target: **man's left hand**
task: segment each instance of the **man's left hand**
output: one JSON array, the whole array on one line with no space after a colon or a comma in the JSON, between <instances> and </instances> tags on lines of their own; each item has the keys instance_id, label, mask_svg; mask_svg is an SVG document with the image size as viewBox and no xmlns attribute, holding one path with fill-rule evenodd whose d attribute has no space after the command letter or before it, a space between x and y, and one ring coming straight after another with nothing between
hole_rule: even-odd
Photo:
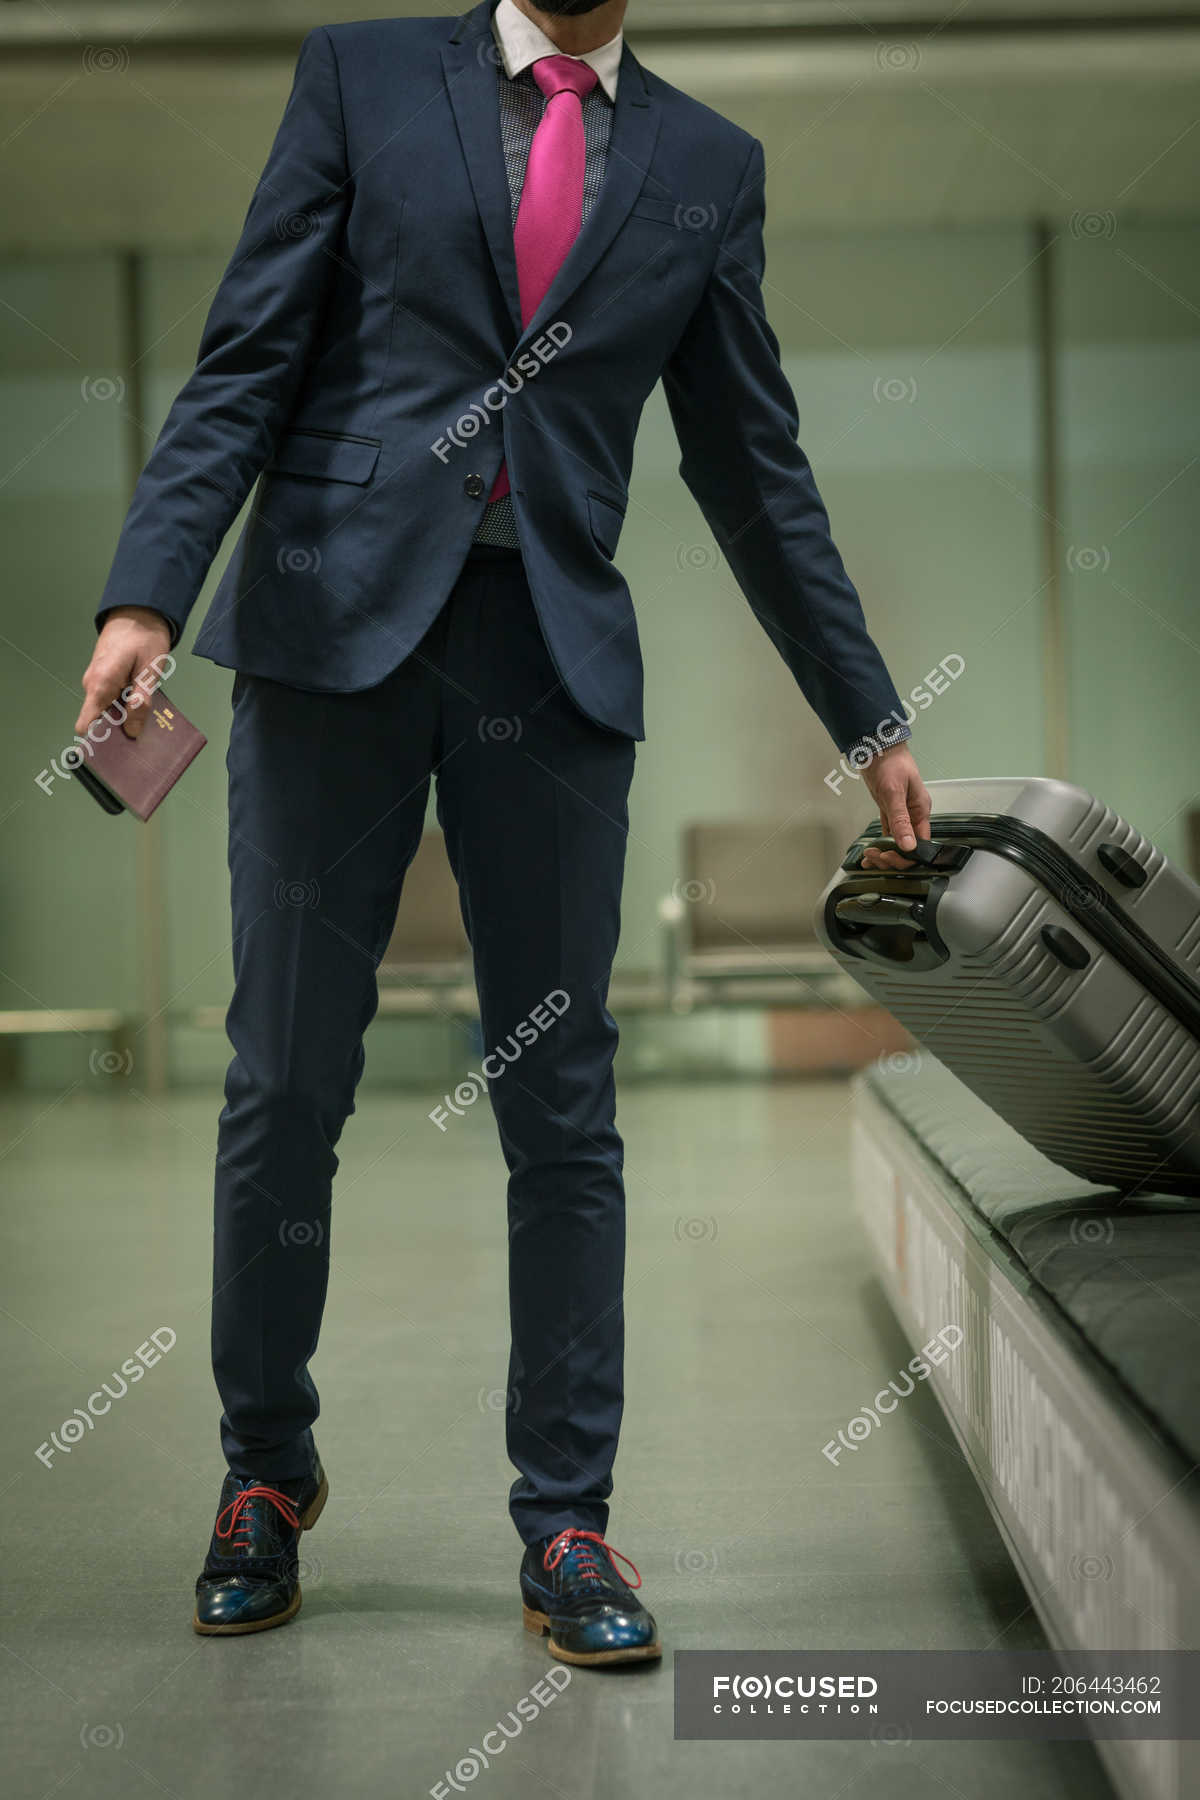
<instances>
[{"instance_id":1,"label":"man's left hand","mask_svg":"<svg viewBox=\"0 0 1200 1800\"><path fill-rule=\"evenodd\" d=\"M917 838L930 839L930 823L931 799L907 744L899 744L874 757L863 771L863 779L879 809L881 829L904 849L913 849ZM914 866L913 860L890 850L867 848L861 867L879 869L906 869Z\"/></svg>"}]
</instances>

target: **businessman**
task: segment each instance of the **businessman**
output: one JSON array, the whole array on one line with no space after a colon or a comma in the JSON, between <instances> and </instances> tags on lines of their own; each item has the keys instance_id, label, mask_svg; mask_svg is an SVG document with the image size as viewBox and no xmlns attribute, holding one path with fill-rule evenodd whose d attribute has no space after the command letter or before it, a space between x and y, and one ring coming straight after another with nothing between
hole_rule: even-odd
<instances>
[{"instance_id":1,"label":"businessman","mask_svg":"<svg viewBox=\"0 0 1200 1800\"><path fill-rule=\"evenodd\" d=\"M525 1547L519 1577L524 1624L571 1664L637 1661L662 1654L634 1565L604 1539L623 1401L624 1194L612 1071L617 1032L605 1000L618 934L630 780L643 731L641 662L630 592L615 563L640 410L661 378L681 448L681 471L741 589L840 752L850 751L901 850L928 833L928 797L905 741L902 708L831 537L762 299L765 154L757 139L645 70L621 35L627 0L485 0L462 18L374 21L316 29L304 40L288 105L198 352L137 486L102 599L80 730L156 655L176 644L220 542L258 479L254 507L195 641L196 652L234 671L228 768L235 989L216 1171L212 1351L227 1472L195 1602L194 1629L221 1636L281 1625L298 1612L297 1541L323 1508L329 1487L312 1436L319 1403L310 1372L326 1296L335 1147L352 1106L382 958L432 783L471 941L485 1044L506 1048L489 1090L508 1170L510 1514Z\"/></svg>"}]
</instances>

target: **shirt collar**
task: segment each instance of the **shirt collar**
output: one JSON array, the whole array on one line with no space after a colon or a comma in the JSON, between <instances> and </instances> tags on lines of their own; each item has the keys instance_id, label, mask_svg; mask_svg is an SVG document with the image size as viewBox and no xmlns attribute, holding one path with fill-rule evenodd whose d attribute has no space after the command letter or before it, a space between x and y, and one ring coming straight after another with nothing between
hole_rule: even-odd
<instances>
[{"instance_id":1,"label":"shirt collar","mask_svg":"<svg viewBox=\"0 0 1200 1800\"><path fill-rule=\"evenodd\" d=\"M518 8L513 0L501 0L492 17L492 28L499 46L506 74L510 78L516 77L541 57L563 54L532 19ZM595 70L601 85L611 101L615 102L619 70L623 48L623 35L620 31L609 42L579 58Z\"/></svg>"}]
</instances>

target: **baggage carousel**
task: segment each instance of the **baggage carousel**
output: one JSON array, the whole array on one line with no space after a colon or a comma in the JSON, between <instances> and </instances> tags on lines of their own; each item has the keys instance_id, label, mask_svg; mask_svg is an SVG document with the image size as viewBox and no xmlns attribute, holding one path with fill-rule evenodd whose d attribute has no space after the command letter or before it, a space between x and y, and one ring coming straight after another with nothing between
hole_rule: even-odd
<instances>
[{"instance_id":1,"label":"baggage carousel","mask_svg":"<svg viewBox=\"0 0 1200 1800\"><path fill-rule=\"evenodd\" d=\"M1200 1633L1200 1199L1122 1194L1086 1183L1038 1153L933 1058L917 1052L887 1057L854 1080L853 1177L856 1203L892 1307L914 1346L956 1326L963 1340L929 1379L1001 1530L1052 1645L1066 1650L1196 1649ZM1095 1744L1118 1791L1137 1800L1176 1800L1200 1791L1200 1744L1100 1741Z\"/></svg>"}]
</instances>

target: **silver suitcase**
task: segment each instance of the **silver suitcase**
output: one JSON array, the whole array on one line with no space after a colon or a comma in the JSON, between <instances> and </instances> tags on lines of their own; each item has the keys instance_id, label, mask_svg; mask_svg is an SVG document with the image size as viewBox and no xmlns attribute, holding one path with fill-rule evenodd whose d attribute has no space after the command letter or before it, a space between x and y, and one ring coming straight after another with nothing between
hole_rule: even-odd
<instances>
[{"instance_id":1,"label":"silver suitcase","mask_svg":"<svg viewBox=\"0 0 1200 1800\"><path fill-rule=\"evenodd\" d=\"M912 870L888 872L861 869L865 848L882 840L877 821L858 838L817 904L816 932L839 963L971 1089L1048 1157L1091 1182L1149 1193L1200 1194L1200 888L1124 820L1083 789L1051 779L989 779L931 782L932 838Z\"/></svg>"}]
</instances>

